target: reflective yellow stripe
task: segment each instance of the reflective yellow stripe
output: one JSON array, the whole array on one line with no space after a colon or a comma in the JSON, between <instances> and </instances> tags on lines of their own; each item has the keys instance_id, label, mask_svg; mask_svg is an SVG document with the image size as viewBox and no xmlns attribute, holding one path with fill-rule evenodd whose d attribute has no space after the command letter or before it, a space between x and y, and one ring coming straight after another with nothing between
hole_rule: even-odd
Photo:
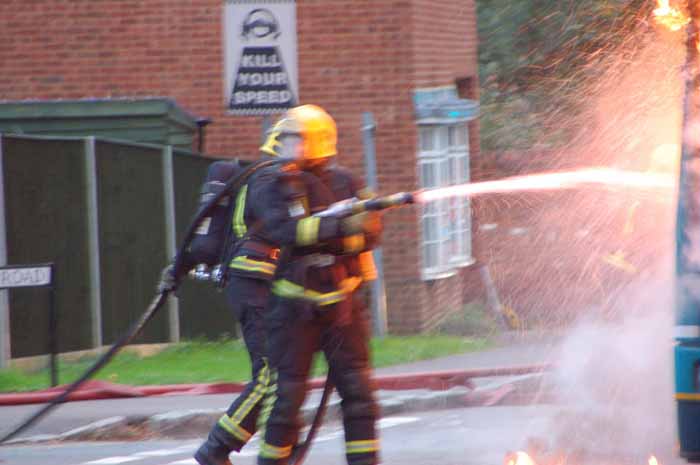
<instances>
[{"instance_id":1,"label":"reflective yellow stripe","mask_svg":"<svg viewBox=\"0 0 700 465\"><path fill-rule=\"evenodd\" d=\"M296 243L300 246L307 246L315 244L318 242L318 236L320 224L320 217L315 217L311 216L300 220L297 224L296 237Z\"/></svg>"},{"instance_id":2,"label":"reflective yellow stripe","mask_svg":"<svg viewBox=\"0 0 700 465\"><path fill-rule=\"evenodd\" d=\"M227 415L223 415L217 423L232 435L243 442L247 442L252 437L252 433L249 432L237 424L233 423Z\"/></svg>"},{"instance_id":3,"label":"reflective yellow stripe","mask_svg":"<svg viewBox=\"0 0 700 465\"><path fill-rule=\"evenodd\" d=\"M245 235L247 228L244 220L244 216L245 206L247 194L247 184L240 189L236 199L236 204L233 217L233 227L235 235L239 238Z\"/></svg>"},{"instance_id":4,"label":"reflective yellow stripe","mask_svg":"<svg viewBox=\"0 0 700 465\"><path fill-rule=\"evenodd\" d=\"M263 366L260 371L254 388L250 394L233 414L230 418L234 423L239 424L242 422L252 409L263 397L270 381L270 371L267 363L267 359L263 356Z\"/></svg>"},{"instance_id":5,"label":"reflective yellow stripe","mask_svg":"<svg viewBox=\"0 0 700 465\"><path fill-rule=\"evenodd\" d=\"M275 294L283 297L296 298L303 296L303 288L290 282L287 280L281 279L283 280L277 280L273 283L273 287L272 289Z\"/></svg>"},{"instance_id":6,"label":"reflective yellow stripe","mask_svg":"<svg viewBox=\"0 0 700 465\"><path fill-rule=\"evenodd\" d=\"M291 282L283 279L274 281L272 288L272 293L279 296L292 299L299 298L304 298L306 297L304 288Z\"/></svg>"},{"instance_id":7,"label":"reflective yellow stripe","mask_svg":"<svg viewBox=\"0 0 700 465\"><path fill-rule=\"evenodd\" d=\"M272 371L271 376L271 381L266 390L261 411L258 417L257 424L257 428L260 433L260 437L265 437L265 429L272 409L277 398L276 391L277 393L277 383L276 385L277 375L276 371Z\"/></svg>"},{"instance_id":8,"label":"reflective yellow stripe","mask_svg":"<svg viewBox=\"0 0 700 465\"><path fill-rule=\"evenodd\" d=\"M345 299L345 295L346 294L339 290L332 292L323 294L311 295L310 297L315 300L319 306L325 306L334 304L339 302Z\"/></svg>"},{"instance_id":9,"label":"reflective yellow stripe","mask_svg":"<svg viewBox=\"0 0 700 465\"><path fill-rule=\"evenodd\" d=\"M279 459L288 457L291 453L292 447L291 445L281 447L275 446L263 441L260 447L260 456L264 458Z\"/></svg>"},{"instance_id":10,"label":"reflective yellow stripe","mask_svg":"<svg viewBox=\"0 0 700 465\"><path fill-rule=\"evenodd\" d=\"M370 251L366 251L358 255L359 266L361 275L364 281L371 281L377 279L377 271L372 252Z\"/></svg>"},{"instance_id":11,"label":"reflective yellow stripe","mask_svg":"<svg viewBox=\"0 0 700 465\"><path fill-rule=\"evenodd\" d=\"M284 279L277 280L273 283L272 292L277 296L293 299L304 299L309 300L320 306L330 305L342 301L360 285L363 280L359 277L345 278L341 283L338 290L326 293L320 293L316 291L306 289L299 285Z\"/></svg>"},{"instance_id":12,"label":"reflective yellow stripe","mask_svg":"<svg viewBox=\"0 0 700 465\"><path fill-rule=\"evenodd\" d=\"M348 236L343 238L343 251L347 253L355 253L359 252L363 250L365 246L365 239L364 234L354 234L356 235Z\"/></svg>"},{"instance_id":13,"label":"reflective yellow stripe","mask_svg":"<svg viewBox=\"0 0 700 465\"><path fill-rule=\"evenodd\" d=\"M243 263L238 263L232 262L229 268L235 269L239 269L248 271L252 271L259 272L271 275L275 274L274 273L274 268L271 269L266 267L253 265L247 265Z\"/></svg>"},{"instance_id":14,"label":"reflective yellow stripe","mask_svg":"<svg viewBox=\"0 0 700 465\"><path fill-rule=\"evenodd\" d=\"M238 269L248 271L259 272L270 275L274 274L277 266L269 262L254 260L244 256L234 257L229 266L229 267L233 269Z\"/></svg>"},{"instance_id":15,"label":"reflective yellow stripe","mask_svg":"<svg viewBox=\"0 0 700 465\"><path fill-rule=\"evenodd\" d=\"M260 402L264 395L270 382L270 370L266 358L263 358L263 366L258 375L254 389L231 416L224 415L219 419L218 424L235 437L246 443L252 436L252 434L240 426L242 422L254 407Z\"/></svg>"},{"instance_id":16,"label":"reflective yellow stripe","mask_svg":"<svg viewBox=\"0 0 700 465\"><path fill-rule=\"evenodd\" d=\"M379 450L379 441L375 439L371 440L366 440L350 441L346 442L346 453L349 454L364 453L375 452Z\"/></svg>"},{"instance_id":17,"label":"reflective yellow stripe","mask_svg":"<svg viewBox=\"0 0 700 465\"><path fill-rule=\"evenodd\" d=\"M700 393L676 393L675 398L677 399L675 400L692 401L700 401Z\"/></svg>"}]
</instances>

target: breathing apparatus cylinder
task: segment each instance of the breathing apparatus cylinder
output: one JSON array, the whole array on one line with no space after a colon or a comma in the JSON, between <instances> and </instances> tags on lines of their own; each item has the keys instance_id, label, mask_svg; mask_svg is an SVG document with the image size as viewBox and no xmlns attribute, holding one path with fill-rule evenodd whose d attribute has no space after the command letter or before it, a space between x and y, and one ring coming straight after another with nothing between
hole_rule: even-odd
<instances>
[{"instance_id":1,"label":"breathing apparatus cylinder","mask_svg":"<svg viewBox=\"0 0 700 465\"><path fill-rule=\"evenodd\" d=\"M195 232L188 250L189 259L194 263L211 267L218 265L221 258L226 239L226 235L230 228L229 220L232 205L234 201L230 195L225 195L221 199L200 222ZM209 201L220 193L226 188L226 183L242 169L238 161L218 161L211 164L201 190L200 201L198 213L206 206Z\"/></svg>"}]
</instances>

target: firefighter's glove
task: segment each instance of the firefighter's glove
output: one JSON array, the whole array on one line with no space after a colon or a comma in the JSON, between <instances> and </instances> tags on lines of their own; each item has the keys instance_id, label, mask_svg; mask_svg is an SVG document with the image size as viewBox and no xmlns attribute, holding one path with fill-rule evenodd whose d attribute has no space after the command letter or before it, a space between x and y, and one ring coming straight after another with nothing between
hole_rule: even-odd
<instances>
[{"instance_id":1,"label":"firefighter's glove","mask_svg":"<svg viewBox=\"0 0 700 465\"><path fill-rule=\"evenodd\" d=\"M381 233L382 227L381 214L378 212L362 212L348 217L341 220L340 227L343 236L350 236L362 233L372 235L377 235Z\"/></svg>"},{"instance_id":2,"label":"firefighter's glove","mask_svg":"<svg viewBox=\"0 0 700 465\"><path fill-rule=\"evenodd\" d=\"M164 268L161 273L161 279L157 287L157 291L160 293L167 292L174 292L177 288L179 284L179 280L175 272L175 268L174 264L170 264Z\"/></svg>"}]
</instances>

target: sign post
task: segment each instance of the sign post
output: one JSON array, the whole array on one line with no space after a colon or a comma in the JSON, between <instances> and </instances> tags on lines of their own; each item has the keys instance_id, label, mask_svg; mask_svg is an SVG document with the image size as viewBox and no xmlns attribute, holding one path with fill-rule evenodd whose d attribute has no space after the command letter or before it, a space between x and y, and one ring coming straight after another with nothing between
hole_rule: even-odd
<instances>
[{"instance_id":1,"label":"sign post","mask_svg":"<svg viewBox=\"0 0 700 465\"><path fill-rule=\"evenodd\" d=\"M229 114L240 115L265 115L281 113L296 105L298 101L298 90L296 14L295 0L226 0L224 8L224 65L225 74L224 78L226 105Z\"/></svg>"},{"instance_id":2,"label":"sign post","mask_svg":"<svg viewBox=\"0 0 700 465\"><path fill-rule=\"evenodd\" d=\"M371 284L371 308L373 319L374 335L380 337L384 337L388 331L386 293L384 281L383 260L382 249L379 247L374 249L373 253L376 269L377 267L377 277ZM365 112L362 116L362 127L366 181L369 188L374 192L378 192L378 180L376 162L375 137L376 125L372 112Z\"/></svg>"},{"instance_id":3,"label":"sign post","mask_svg":"<svg viewBox=\"0 0 700 465\"><path fill-rule=\"evenodd\" d=\"M8 291L0 291L0 368L5 368L9 366L11 354L10 327L8 296ZM3 161L3 137L0 133L0 266L7 265L6 223L5 204L4 174Z\"/></svg>"},{"instance_id":4,"label":"sign post","mask_svg":"<svg viewBox=\"0 0 700 465\"><path fill-rule=\"evenodd\" d=\"M49 344L51 385L55 387L58 383L57 360L57 317L55 309L54 294L55 271L53 263L46 264L7 266L0 267L0 289L8 289L32 287L45 287L49 289Z\"/></svg>"}]
</instances>

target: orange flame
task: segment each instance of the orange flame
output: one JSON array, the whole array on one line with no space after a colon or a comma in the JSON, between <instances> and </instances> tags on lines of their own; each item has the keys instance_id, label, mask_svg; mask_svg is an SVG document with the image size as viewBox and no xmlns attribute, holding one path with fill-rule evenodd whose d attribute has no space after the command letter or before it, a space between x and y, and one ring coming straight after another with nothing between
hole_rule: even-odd
<instances>
[{"instance_id":1,"label":"orange flame","mask_svg":"<svg viewBox=\"0 0 700 465\"><path fill-rule=\"evenodd\" d=\"M535 461L525 452L521 451L516 452L508 454L505 459L505 465L537 465Z\"/></svg>"},{"instance_id":2,"label":"orange flame","mask_svg":"<svg viewBox=\"0 0 700 465\"><path fill-rule=\"evenodd\" d=\"M654 455L651 455L648 460L648 465L659 465L659 463L657 459Z\"/></svg>"},{"instance_id":3,"label":"orange flame","mask_svg":"<svg viewBox=\"0 0 700 465\"><path fill-rule=\"evenodd\" d=\"M681 29L690 22L690 19L682 12L678 9L670 6L670 0L657 0L657 8L653 11L656 22L663 25L672 31L677 31Z\"/></svg>"}]
</instances>

